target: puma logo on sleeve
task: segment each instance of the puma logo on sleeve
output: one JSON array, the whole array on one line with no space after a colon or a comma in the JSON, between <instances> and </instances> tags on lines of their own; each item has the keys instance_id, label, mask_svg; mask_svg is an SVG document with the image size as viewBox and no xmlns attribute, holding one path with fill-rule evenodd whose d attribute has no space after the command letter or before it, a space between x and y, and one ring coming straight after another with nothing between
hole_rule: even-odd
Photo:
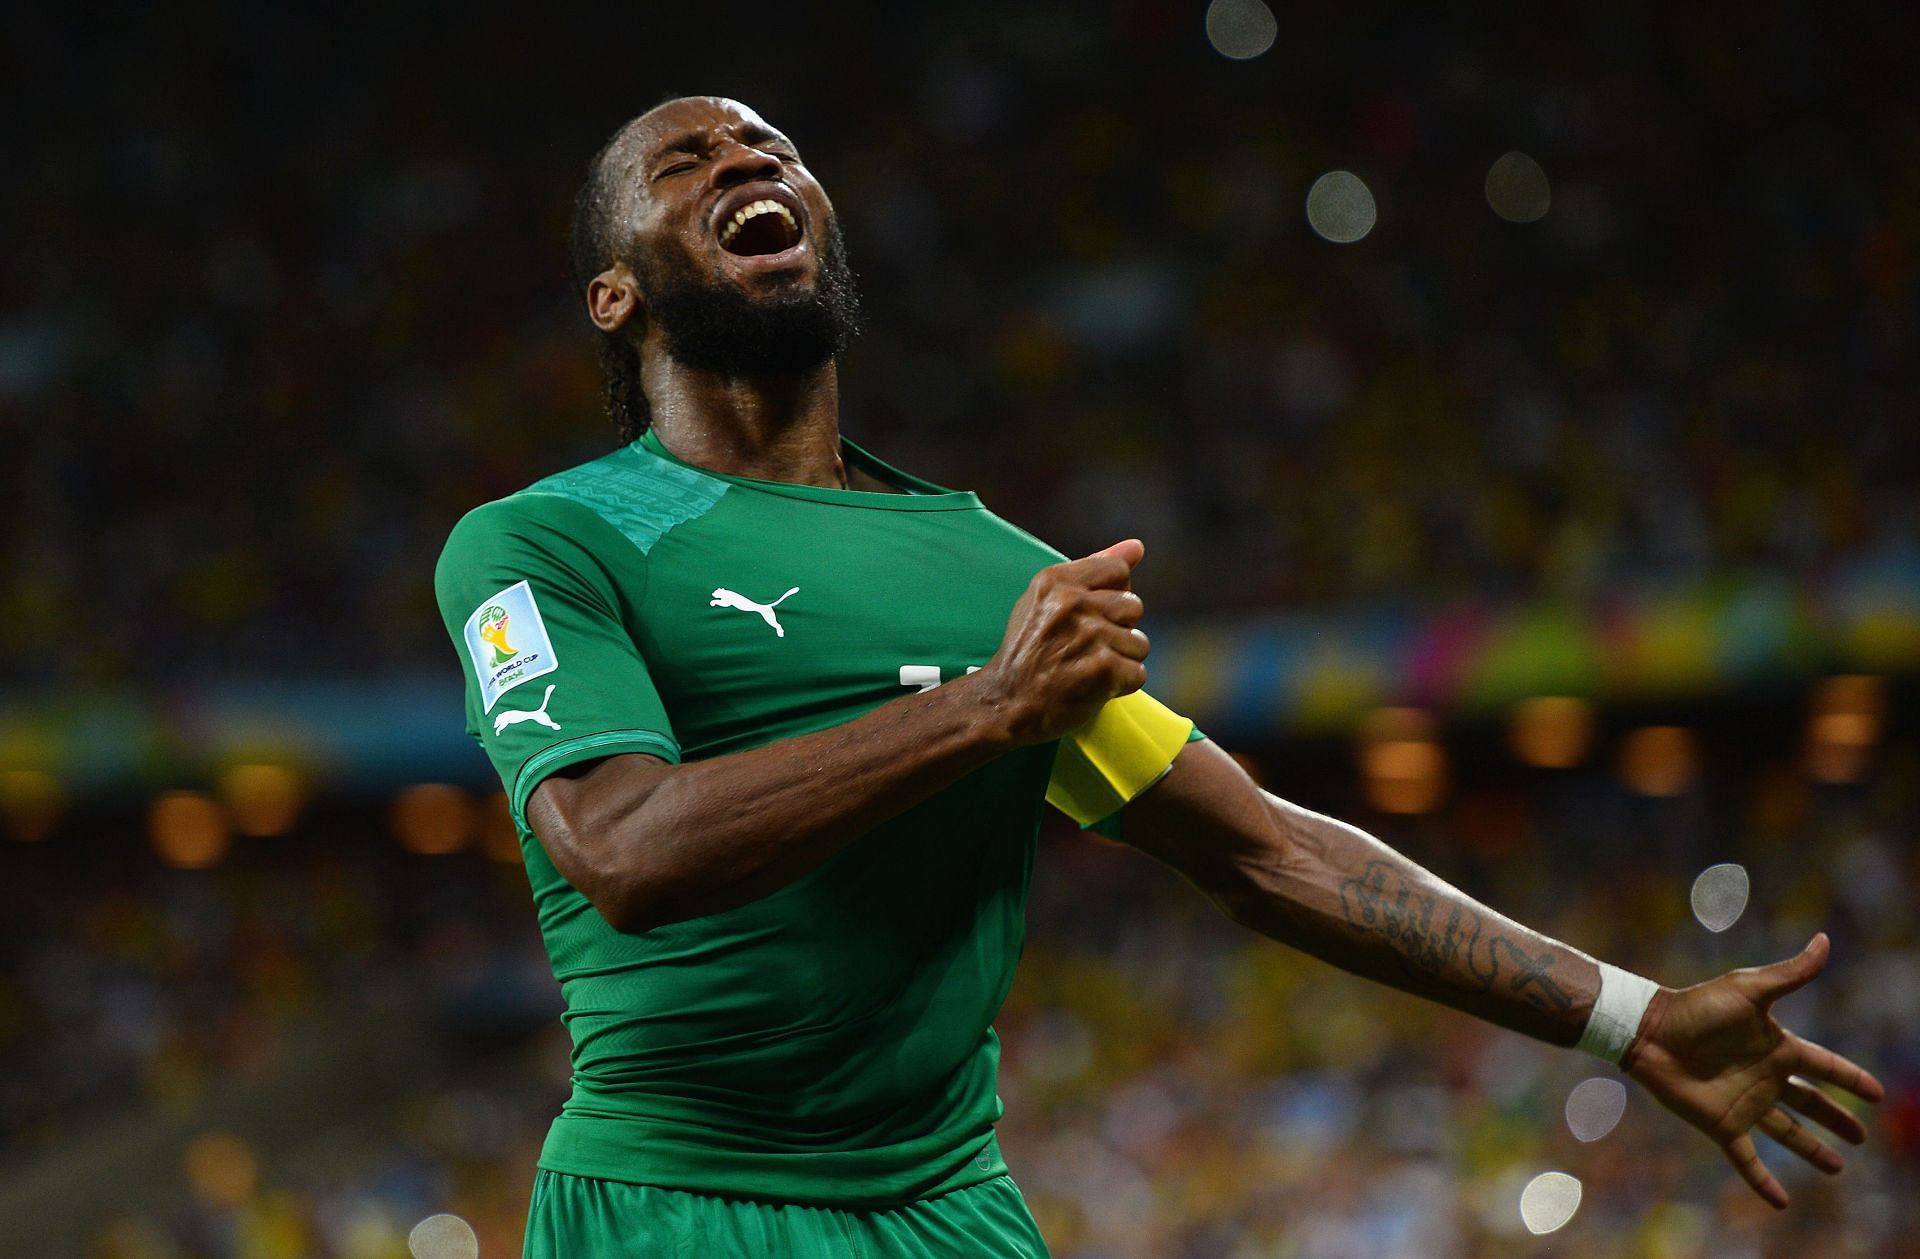
<instances>
[{"instance_id":1,"label":"puma logo on sleeve","mask_svg":"<svg viewBox=\"0 0 1920 1259\"><path fill-rule=\"evenodd\" d=\"M709 607L728 607L756 613L775 631L776 636L784 638L784 631L773 610L787 598L798 592L799 587L793 587L769 604L761 604L729 589L723 588L714 589Z\"/></svg>"},{"instance_id":2,"label":"puma logo on sleeve","mask_svg":"<svg viewBox=\"0 0 1920 1259\"><path fill-rule=\"evenodd\" d=\"M557 731L561 729L560 725L547 714L546 709L557 684L548 684L542 703L536 710L503 710L495 717L495 728L496 736L500 735L508 726L524 721L532 721Z\"/></svg>"}]
</instances>

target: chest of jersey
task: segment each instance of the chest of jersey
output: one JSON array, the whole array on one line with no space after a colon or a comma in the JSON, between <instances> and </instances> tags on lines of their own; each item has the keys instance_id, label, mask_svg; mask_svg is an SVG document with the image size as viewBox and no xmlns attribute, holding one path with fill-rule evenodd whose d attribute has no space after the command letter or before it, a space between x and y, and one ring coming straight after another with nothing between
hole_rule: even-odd
<instances>
[{"instance_id":1,"label":"chest of jersey","mask_svg":"<svg viewBox=\"0 0 1920 1259\"><path fill-rule=\"evenodd\" d=\"M908 499L869 507L734 490L704 515L667 533L651 551L636 637L688 758L716 755L841 723L891 699L958 676L986 662L999 644L1010 610L1036 570L1058 559L1051 551L981 508L925 509Z\"/></svg>"}]
</instances>

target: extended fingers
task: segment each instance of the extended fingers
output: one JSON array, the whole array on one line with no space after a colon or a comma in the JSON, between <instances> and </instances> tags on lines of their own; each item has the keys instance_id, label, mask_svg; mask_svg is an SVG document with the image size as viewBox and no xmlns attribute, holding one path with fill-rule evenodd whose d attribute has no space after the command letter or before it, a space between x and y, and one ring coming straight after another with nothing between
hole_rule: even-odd
<instances>
[{"instance_id":1,"label":"extended fingers","mask_svg":"<svg viewBox=\"0 0 1920 1259\"><path fill-rule=\"evenodd\" d=\"M1816 1089L1797 1080L1790 1080L1783 1088L1782 1101L1843 1139L1855 1144L1864 1143L1867 1129L1862 1121Z\"/></svg>"},{"instance_id":2,"label":"extended fingers","mask_svg":"<svg viewBox=\"0 0 1920 1259\"><path fill-rule=\"evenodd\" d=\"M1756 1126L1788 1150L1802 1158L1821 1171L1830 1175L1837 1174L1843 1169L1844 1161L1839 1154L1820 1140L1784 1110L1776 1107L1762 1116Z\"/></svg>"},{"instance_id":3,"label":"extended fingers","mask_svg":"<svg viewBox=\"0 0 1920 1259\"><path fill-rule=\"evenodd\" d=\"M1764 1008L1808 983L1824 969L1830 953L1830 939L1823 932L1816 934L1805 948L1793 957L1745 972L1751 977L1757 988L1755 994Z\"/></svg>"},{"instance_id":4,"label":"extended fingers","mask_svg":"<svg viewBox=\"0 0 1920 1259\"><path fill-rule=\"evenodd\" d=\"M1750 1136L1743 1134L1726 1143L1723 1149L1738 1174L1765 1200L1777 1209L1784 1209L1788 1204L1788 1194L1761 1161Z\"/></svg>"},{"instance_id":5,"label":"extended fingers","mask_svg":"<svg viewBox=\"0 0 1920 1259\"><path fill-rule=\"evenodd\" d=\"M1873 1076L1846 1058L1823 1046L1789 1033L1787 1037L1794 1054L1794 1072L1845 1089L1864 1100L1874 1103L1882 1100L1885 1094L1884 1086Z\"/></svg>"}]
</instances>

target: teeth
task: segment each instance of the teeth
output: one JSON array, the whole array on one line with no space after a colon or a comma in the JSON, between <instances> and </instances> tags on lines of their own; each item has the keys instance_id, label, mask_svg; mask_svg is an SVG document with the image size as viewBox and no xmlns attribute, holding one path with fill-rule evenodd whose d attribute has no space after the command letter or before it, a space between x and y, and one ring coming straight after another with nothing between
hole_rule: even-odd
<instances>
[{"instance_id":1,"label":"teeth","mask_svg":"<svg viewBox=\"0 0 1920 1259\"><path fill-rule=\"evenodd\" d=\"M720 235L720 243L725 246L748 221L762 214L771 212L780 214L789 227L797 231L797 224L793 215L784 205L769 199L761 199L737 210Z\"/></svg>"}]
</instances>

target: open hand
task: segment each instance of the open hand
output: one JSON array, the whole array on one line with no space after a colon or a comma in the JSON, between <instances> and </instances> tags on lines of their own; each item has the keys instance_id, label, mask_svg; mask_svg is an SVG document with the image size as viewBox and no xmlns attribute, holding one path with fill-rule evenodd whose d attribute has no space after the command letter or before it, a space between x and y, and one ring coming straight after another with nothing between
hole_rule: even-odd
<instances>
[{"instance_id":1,"label":"open hand","mask_svg":"<svg viewBox=\"0 0 1920 1259\"><path fill-rule=\"evenodd\" d=\"M1865 1140L1864 1124L1808 1082L1835 1085L1870 1103L1880 1101L1885 1089L1872 1075L1833 1051L1788 1032L1770 1014L1774 1003L1819 975L1827 962L1831 942L1821 932L1795 957L1763 967L1740 969L1683 990L1660 989L1647 1011L1639 1034L1622 1061L1622 1068L1665 1106L1718 1143L1742 1178L1769 1204L1784 1209L1790 1198L1758 1157L1751 1134L1756 1128L1827 1174L1837 1174L1844 1165L1841 1156L1795 1117L1794 1112L1855 1145Z\"/></svg>"}]
</instances>

